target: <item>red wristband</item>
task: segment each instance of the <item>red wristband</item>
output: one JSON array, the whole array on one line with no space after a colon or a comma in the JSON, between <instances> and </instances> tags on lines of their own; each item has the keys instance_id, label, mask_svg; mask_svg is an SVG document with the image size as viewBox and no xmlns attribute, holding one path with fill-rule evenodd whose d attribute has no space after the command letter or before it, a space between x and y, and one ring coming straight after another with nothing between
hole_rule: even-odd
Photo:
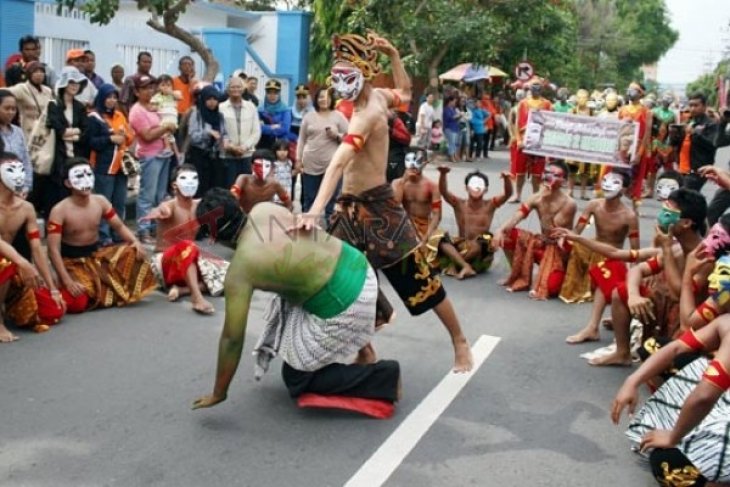
<instances>
[{"instance_id":1,"label":"red wristband","mask_svg":"<svg viewBox=\"0 0 730 487\"><path fill-rule=\"evenodd\" d=\"M530 209L526 204L522 203L518 211L522 214L523 218L525 218L529 215L530 211Z\"/></svg>"},{"instance_id":2,"label":"red wristband","mask_svg":"<svg viewBox=\"0 0 730 487\"><path fill-rule=\"evenodd\" d=\"M40 231L38 230L33 230L35 231L27 232L26 236L28 240L40 239Z\"/></svg>"},{"instance_id":3,"label":"red wristband","mask_svg":"<svg viewBox=\"0 0 730 487\"><path fill-rule=\"evenodd\" d=\"M661 266L657 257L655 257L646 261L651 270L653 274L657 274L658 273L662 270Z\"/></svg>"},{"instance_id":4,"label":"red wristband","mask_svg":"<svg viewBox=\"0 0 730 487\"><path fill-rule=\"evenodd\" d=\"M696 312L697 312L705 323L709 323L716 318L719 314L718 310L707 301L705 301L696 308Z\"/></svg>"},{"instance_id":5,"label":"red wristband","mask_svg":"<svg viewBox=\"0 0 730 487\"><path fill-rule=\"evenodd\" d=\"M629 232L628 236L630 239L639 238L639 232L638 230L634 230L630 232Z\"/></svg>"},{"instance_id":6,"label":"red wristband","mask_svg":"<svg viewBox=\"0 0 730 487\"><path fill-rule=\"evenodd\" d=\"M703 376L703 379L711 383L723 391L730 389L730 375L722 364L716 359L710 363Z\"/></svg>"}]
</instances>

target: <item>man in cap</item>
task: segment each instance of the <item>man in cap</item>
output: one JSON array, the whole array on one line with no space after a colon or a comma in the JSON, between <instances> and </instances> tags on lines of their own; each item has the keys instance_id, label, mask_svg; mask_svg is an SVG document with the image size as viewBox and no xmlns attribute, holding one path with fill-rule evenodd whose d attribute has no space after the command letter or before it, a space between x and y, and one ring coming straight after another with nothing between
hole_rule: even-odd
<instances>
[{"instance_id":1,"label":"man in cap","mask_svg":"<svg viewBox=\"0 0 730 487\"><path fill-rule=\"evenodd\" d=\"M33 62L40 62L41 50L41 46L39 38L31 35L25 35L18 40L20 54L19 59L7 67L5 74L5 81L7 88L23 82L27 81L27 77L26 64ZM46 66L46 77L45 84L53 89L57 80L56 74L51 66Z\"/></svg>"}]
</instances>

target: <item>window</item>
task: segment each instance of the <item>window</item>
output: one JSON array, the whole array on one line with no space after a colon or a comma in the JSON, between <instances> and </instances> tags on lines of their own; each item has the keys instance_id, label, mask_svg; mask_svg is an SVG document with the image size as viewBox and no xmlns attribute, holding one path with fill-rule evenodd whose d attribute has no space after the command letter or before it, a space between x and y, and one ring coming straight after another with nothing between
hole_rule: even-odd
<instances>
[{"instance_id":1,"label":"window","mask_svg":"<svg viewBox=\"0 0 730 487\"><path fill-rule=\"evenodd\" d=\"M66 54L69 49L89 49L89 43L84 41L69 39L46 37L40 37L41 47L41 61L50 66L59 72L66 63Z\"/></svg>"}]
</instances>

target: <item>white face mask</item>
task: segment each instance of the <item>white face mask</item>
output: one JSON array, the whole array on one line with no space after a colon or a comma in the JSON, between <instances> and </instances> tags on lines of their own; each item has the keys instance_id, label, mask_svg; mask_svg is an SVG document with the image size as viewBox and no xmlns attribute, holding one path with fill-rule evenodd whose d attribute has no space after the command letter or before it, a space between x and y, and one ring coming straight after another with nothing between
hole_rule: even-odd
<instances>
[{"instance_id":1,"label":"white face mask","mask_svg":"<svg viewBox=\"0 0 730 487\"><path fill-rule=\"evenodd\" d=\"M422 153L410 152L405 155L405 169L413 169L419 171L421 171L425 164L423 158Z\"/></svg>"},{"instance_id":2,"label":"white face mask","mask_svg":"<svg viewBox=\"0 0 730 487\"><path fill-rule=\"evenodd\" d=\"M662 201L668 199L669 195L680 187L678 182L673 179L664 178L666 179L659 179L656 184L657 200Z\"/></svg>"},{"instance_id":3,"label":"white face mask","mask_svg":"<svg viewBox=\"0 0 730 487\"><path fill-rule=\"evenodd\" d=\"M333 68L331 72L331 83L333 88L342 99L347 100L355 100L359 95L364 85L364 77L361 71L355 68Z\"/></svg>"},{"instance_id":4,"label":"white face mask","mask_svg":"<svg viewBox=\"0 0 730 487\"><path fill-rule=\"evenodd\" d=\"M601 182L601 188L606 199L612 199L620 195L622 189L623 183L623 179L619 176L614 174L608 173L603 178Z\"/></svg>"},{"instance_id":5,"label":"white face mask","mask_svg":"<svg viewBox=\"0 0 730 487\"><path fill-rule=\"evenodd\" d=\"M177 177L175 181L180 194L185 197L192 198L197 192L199 185L199 178L197 173L192 171L182 171Z\"/></svg>"},{"instance_id":6,"label":"white face mask","mask_svg":"<svg viewBox=\"0 0 730 487\"><path fill-rule=\"evenodd\" d=\"M0 165L0 179L5 186L14 193L18 194L23 191L25 184L25 170L22 162L18 161L9 161L11 162L6 162Z\"/></svg>"},{"instance_id":7,"label":"white face mask","mask_svg":"<svg viewBox=\"0 0 730 487\"><path fill-rule=\"evenodd\" d=\"M92 168L88 165L79 165L69 169L68 179L72 188L82 192L91 191L93 190L95 180Z\"/></svg>"},{"instance_id":8,"label":"white face mask","mask_svg":"<svg viewBox=\"0 0 730 487\"><path fill-rule=\"evenodd\" d=\"M261 180L265 180L268 176L271 171L272 165L271 161L264 159L257 159L253 161L253 173L257 178Z\"/></svg>"},{"instance_id":9,"label":"white face mask","mask_svg":"<svg viewBox=\"0 0 730 487\"><path fill-rule=\"evenodd\" d=\"M486 189L486 185L484 181L481 177L473 176L468 180L467 184L467 188L472 191L477 192L483 191Z\"/></svg>"}]
</instances>

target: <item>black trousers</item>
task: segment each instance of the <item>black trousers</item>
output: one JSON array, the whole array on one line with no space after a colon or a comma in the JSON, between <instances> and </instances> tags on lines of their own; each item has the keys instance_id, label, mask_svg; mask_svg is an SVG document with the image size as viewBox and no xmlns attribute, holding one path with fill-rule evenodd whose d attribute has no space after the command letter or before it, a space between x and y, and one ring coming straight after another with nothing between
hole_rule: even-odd
<instances>
[{"instance_id":1,"label":"black trousers","mask_svg":"<svg viewBox=\"0 0 730 487\"><path fill-rule=\"evenodd\" d=\"M198 173L199 185L196 197L201 197L210 189L214 187L228 188L226 165L210 151L191 146L188 150L186 160L195 166Z\"/></svg>"}]
</instances>

